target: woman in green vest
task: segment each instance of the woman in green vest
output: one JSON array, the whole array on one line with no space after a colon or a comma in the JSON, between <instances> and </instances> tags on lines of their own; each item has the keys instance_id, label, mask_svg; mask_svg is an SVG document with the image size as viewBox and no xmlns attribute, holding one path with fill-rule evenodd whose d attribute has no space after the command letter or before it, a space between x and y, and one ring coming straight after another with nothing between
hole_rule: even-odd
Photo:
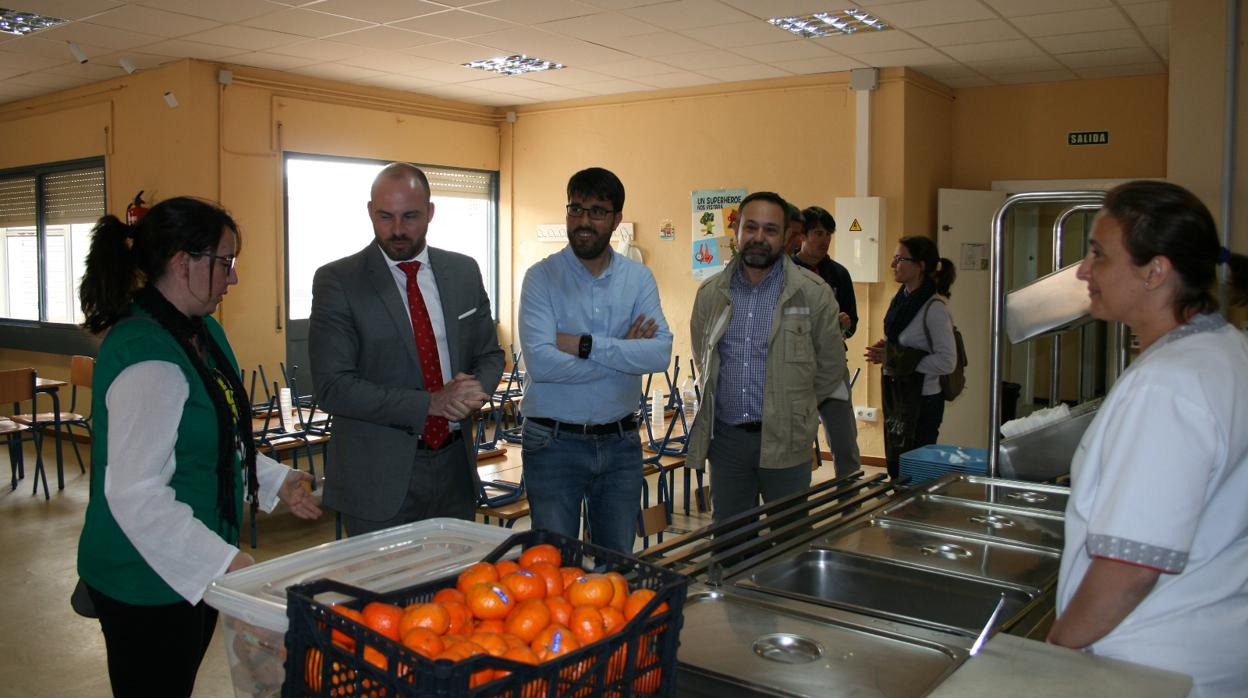
<instances>
[{"instance_id":1,"label":"woman in green vest","mask_svg":"<svg viewBox=\"0 0 1248 698\"><path fill-rule=\"evenodd\" d=\"M78 571L98 615L106 645L111 686L115 696L191 696L198 668L215 628L217 613L201 601L207 586L217 576L255 562L238 548L244 493L267 512L281 499L301 518L316 518L321 512L304 485L312 477L256 454L251 435L251 414L234 356L221 327L211 316L236 278L234 266L240 243L239 228L227 212L213 204L188 197L162 201L132 227L109 215L96 224L79 293L88 331L106 333L96 363L92 395L95 424L90 496L79 546Z\"/></svg>"}]
</instances>

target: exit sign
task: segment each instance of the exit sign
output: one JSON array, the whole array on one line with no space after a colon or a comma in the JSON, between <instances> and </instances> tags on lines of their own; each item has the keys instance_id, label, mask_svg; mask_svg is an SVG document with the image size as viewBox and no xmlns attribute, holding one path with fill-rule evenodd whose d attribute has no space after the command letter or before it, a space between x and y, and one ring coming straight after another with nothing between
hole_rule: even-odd
<instances>
[{"instance_id":1,"label":"exit sign","mask_svg":"<svg viewBox=\"0 0 1248 698\"><path fill-rule=\"evenodd\" d=\"M1104 145L1109 143L1109 131L1089 131L1085 132L1068 132L1068 145L1074 146L1085 145Z\"/></svg>"}]
</instances>

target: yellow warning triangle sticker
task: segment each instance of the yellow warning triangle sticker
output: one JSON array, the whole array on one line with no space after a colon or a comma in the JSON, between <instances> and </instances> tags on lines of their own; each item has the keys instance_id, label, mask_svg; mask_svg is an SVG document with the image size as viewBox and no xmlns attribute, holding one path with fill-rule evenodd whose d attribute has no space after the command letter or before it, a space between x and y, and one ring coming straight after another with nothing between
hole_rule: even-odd
<instances>
[{"instance_id":1,"label":"yellow warning triangle sticker","mask_svg":"<svg viewBox=\"0 0 1248 698\"><path fill-rule=\"evenodd\" d=\"M852 222L849 228L849 231L854 232L861 232L862 228L857 219L855 218Z\"/></svg>"}]
</instances>

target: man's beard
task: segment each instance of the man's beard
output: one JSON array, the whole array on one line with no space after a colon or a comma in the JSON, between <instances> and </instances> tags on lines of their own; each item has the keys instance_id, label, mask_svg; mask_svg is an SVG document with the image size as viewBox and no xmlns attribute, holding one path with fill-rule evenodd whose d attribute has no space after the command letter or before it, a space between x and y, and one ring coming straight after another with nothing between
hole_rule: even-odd
<instances>
[{"instance_id":1,"label":"man's beard","mask_svg":"<svg viewBox=\"0 0 1248 698\"><path fill-rule=\"evenodd\" d=\"M610 234L599 234L596 230L586 227L582 227L570 232L569 237L569 242L575 255L579 258L587 260L595 259L601 256L610 243ZM579 242L577 235L581 230L587 230L594 235L588 242Z\"/></svg>"},{"instance_id":2,"label":"man's beard","mask_svg":"<svg viewBox=\"0 0 1248 698\"><path fill-rule=\"evenodd\" d=\"M741 256L744 264L750 267L760 269L770 268L779 258L782 250L772 250L767 244L756 243L743 248L741 252Z\"/></svg>"}]
</instances>

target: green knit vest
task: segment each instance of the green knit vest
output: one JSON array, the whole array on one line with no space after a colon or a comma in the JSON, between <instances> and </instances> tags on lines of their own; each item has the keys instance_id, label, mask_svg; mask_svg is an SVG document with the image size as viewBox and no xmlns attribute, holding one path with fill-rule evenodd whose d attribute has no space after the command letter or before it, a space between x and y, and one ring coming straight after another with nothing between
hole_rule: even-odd
<instances>
[{"instance_id":1,"label":"green knit vest","mask_svg":"<svg viewBox=\"0 0 1248 698\"><path fill-rule=\"evenodd\" d=\"M88 585L119 601L135 605L163 605L183 600L145 561L115 521L103 491L108 464L109 416L105 398L114 379L127 367L145 361L162 361L179 366L189 386L189 396L183 408L174 449L175 471L169 484L177 501L190 507L194 517L230 544L238 544L239 530L223 522L217 510L217 420L212 401L192 364L175 339L143 310L132 304L129 317L111 328L101 346L94 373L92 395L94 430L90 494L78 551L78 574ZM237 371L236 361L219 324L211 316L203 318L207 329L232 364L220 369ZM235 502L241 523L243 492L240 460L235 456Z\"/></svg>"}]
</instances>

